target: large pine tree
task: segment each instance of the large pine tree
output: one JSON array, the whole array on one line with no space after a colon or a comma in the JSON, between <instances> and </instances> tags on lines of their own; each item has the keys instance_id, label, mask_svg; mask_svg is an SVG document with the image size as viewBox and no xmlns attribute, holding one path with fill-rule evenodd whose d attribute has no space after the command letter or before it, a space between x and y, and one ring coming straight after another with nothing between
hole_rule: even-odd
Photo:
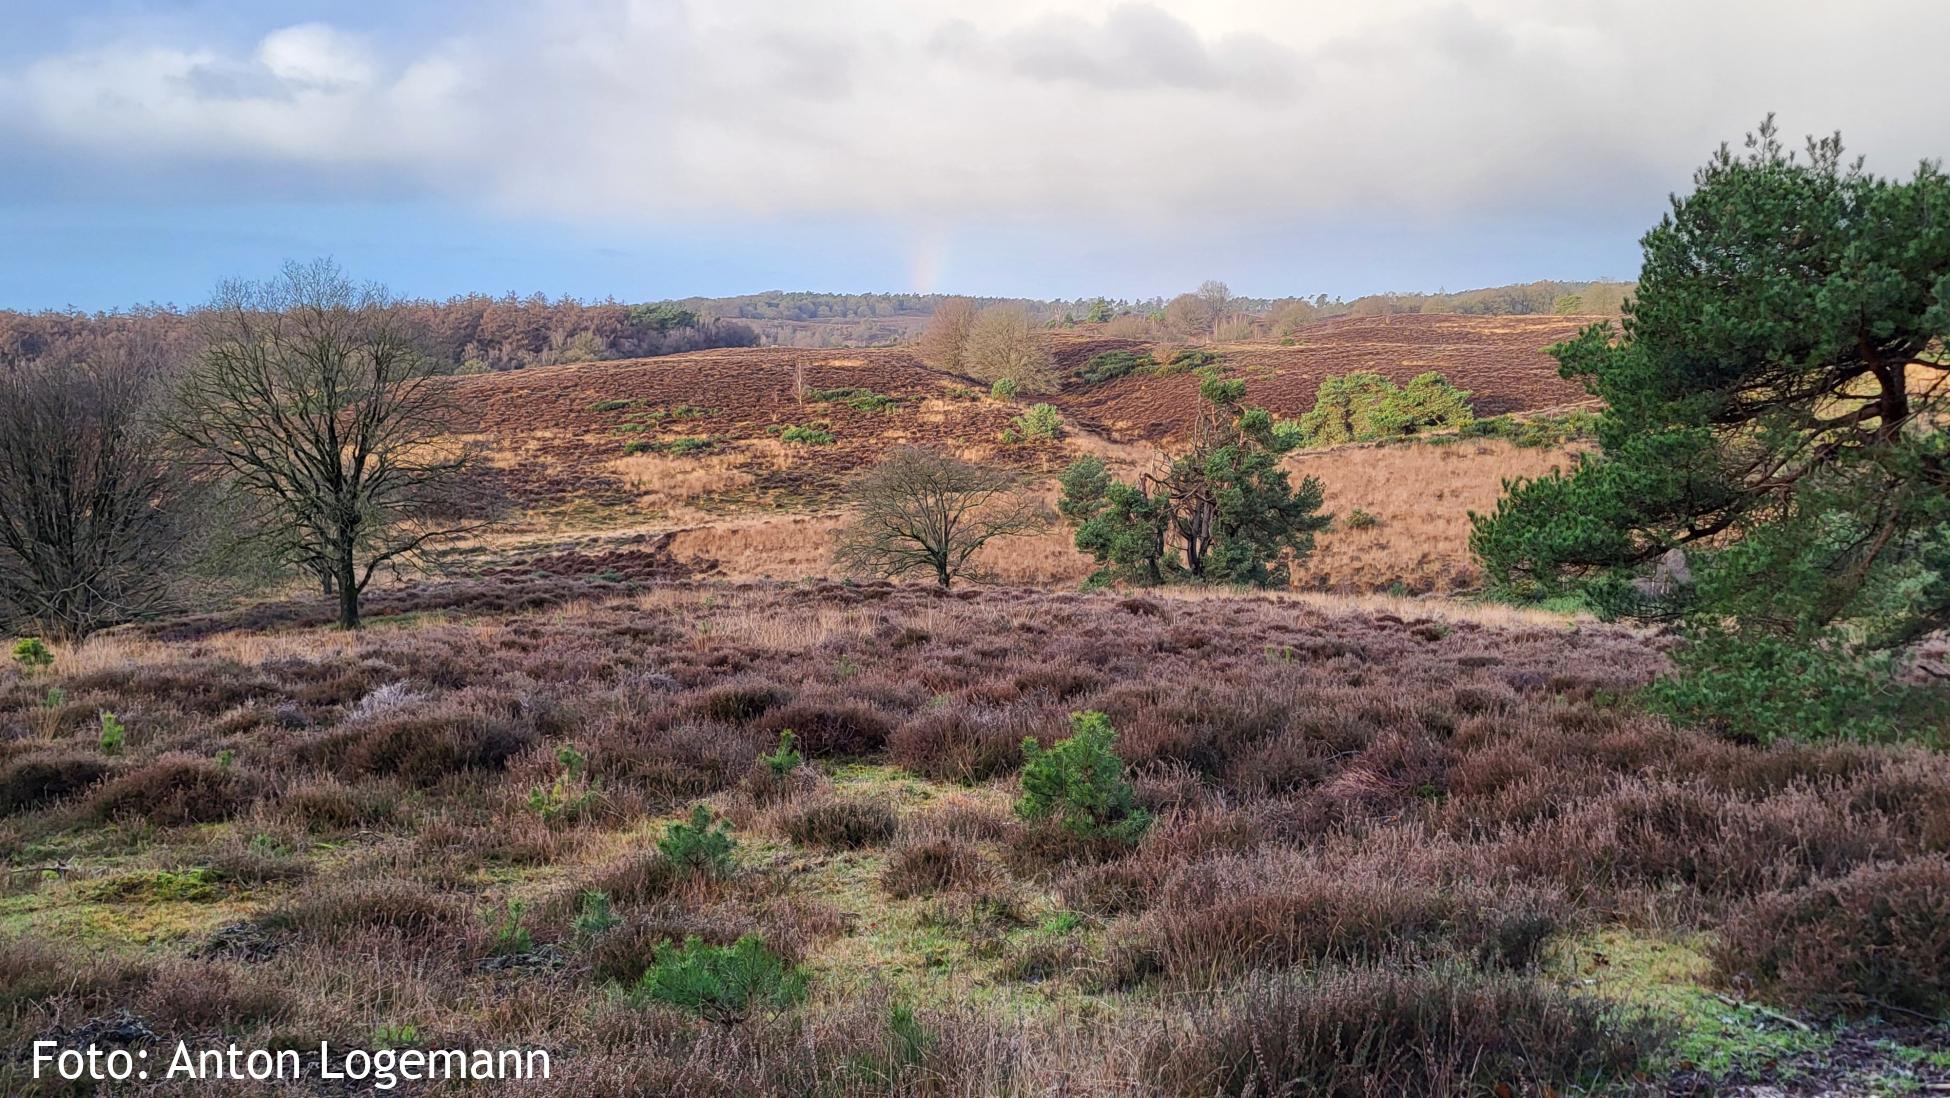
<instances>
[{"instance_id":1,"label":"large pine tree","mask_svg":"<svg viewBox=\"0 0 1950 1098\"><path fill-rule=\"evenodd\" d=\"M1689 695L1680 708L1726 710L1715 719L1764 736L1789 732L1768 722L1850 723L1846 712L1892 696L1887 655L1950 623L1950 458L1944 433L1950 378L1940 366L1950 322L1950 178L1928 163L1907 180L1883 179L1844 159L1839 137L1810 141L1804 155L1785 150L1770 119L1739 154L1724 146L1695 177L1696 184L1644 238L1642 275L1619 332L1600 324L1553 350L1566 377L1580 379L1606 404L1597 429L1599 449L1567 473L1511 484L1493 515L1476 516L1472 545L1496 585L1519 592L1583 591L1607 611L1684 622L1695 641L1681 665L1708 694ZM1686 553L1691 580L1647 582L1648 567L1677 547ZM1798 682L1769 676L1770 666L1804 666Z\"/></svg>"}]
</instances>

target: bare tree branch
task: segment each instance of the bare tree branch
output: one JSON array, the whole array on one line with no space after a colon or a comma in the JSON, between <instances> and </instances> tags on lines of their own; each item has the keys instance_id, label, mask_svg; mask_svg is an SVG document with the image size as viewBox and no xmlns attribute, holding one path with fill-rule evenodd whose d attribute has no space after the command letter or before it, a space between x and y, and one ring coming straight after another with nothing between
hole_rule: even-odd
<instances>
[{"instance_id":1,"label":"bare tree branch","mask_svg":"<svg viewBox=\"0 0 1950 1098\"><path fill-rule=\"evenodd\" d=\"M895 577L917 572L931 574L944 590L957 578L974 578L969 563L976 552L995 538L1041 530L1048 518L1021 492L1017 479L1009 472L973 464L945 454L916 447L902 447L854 481L848 494L859 513L842 532L834 559L853 571Z\"/></svg>"}]
</instances>

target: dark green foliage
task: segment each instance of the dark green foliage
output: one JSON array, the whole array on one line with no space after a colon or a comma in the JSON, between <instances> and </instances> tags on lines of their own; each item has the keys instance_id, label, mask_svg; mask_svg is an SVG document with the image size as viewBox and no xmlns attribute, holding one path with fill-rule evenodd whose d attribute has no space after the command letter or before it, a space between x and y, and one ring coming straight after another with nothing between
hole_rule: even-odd
<instances>
[{"instance_id":1,"label":"dark green foliage","mask_svg":"<svg viewBox=\"0 0 1950 1098\"><path fill-rule=\"evenodd\" d=\"M1755 741L1822 739L1890 740L1908 736L1940 743L1943 713L1924 693L1896 686L1893 659L1887 654L1852 655L1843 637L1788 638L1757 631L1734 632L1710 623L1699 623L1686 647L1673 654L1678 674L1653 684L1646 695L1651 707L1680 721L1699 724L1741 739Z\"/></svg>"},{"instance_id":2,"label":"dark green foliage","mask_svg":"<svg viewBox=\"0 0 1950 1098\"><path fill-rule=\"evenodd\" d=\"M1599 416L1597 412L1581 409L1574 409L1564 412L1539 414L1521 417L1502 415L1475 420L1456 433L1455 438L1504 438L1521 448L1544 449L1594 439Z\"/></svg>"},{"instance_id":3,"label":"dark green foliage","mask_svg":"<svg viewBox=\"0 0 1950 1098\"><path fill-rule=\"evenodd\" d=\"M1427 428L1462 428L1475 421L1468 399L1471 393L1452 387L1440 373L1423 373L1401 387L1378 373L1357 372L1324 380L1318 388L1314 408L1296 419L1295 428L1308 446L1323 446L1403 437Z\"/></svg>"},{"instance_id":4,"label":"dark green foliage","mask_svg":"<svg viewBox=\"0 0 1950 1098\"><path fill-rule=\"evenodd\" d=\"M712 812L706 805L699 803L693 807L689 821L670 824L658 845L660 851L669 862L691 872L710 877L722 877L731 873L735 863L736 840L731 837L729 823L721 819L714 820Z\"/></svg>"},{"instance_id":5,"label":"dark green foliage","mask_svg":"<svg viewBox=\"0 0 1950 1098\"><path fill-rule=\"evenodd\" d=\"M842 403L859 411L883 411L899 405L900 399L867 388L847 387L843 388L810 391L807 395L808 400L820 403Z\"/></svg>"},{"instance_id":6,"label":"dark green foliage","mask_svg":"<svg viewBox=\"0 0 1950 1098\"><path fill-rule=\"evenodd\" d=\"M1145 476L1135 485L1113 481L1101 459L1083 458L1064 472L1059 512L1077 526L1076 545L1105 567L1095 579L1155 583L1178 579L1261 586L1284 582L1292 562L1311 552L1315 533L1330 524L1330 517L1318 513L1324 496L1318 480L1307 476L1296 489L1278 462L1297 440L1279 429L1267 411L1244 405L1245 384L1209 374L1199 388L1205 404L1189 451L1174 458L1163 477Z\"/></svg>"},{"instance_id":7,"label":"dark green foliage","mask_svg":"<svg viewBox=\"0 0 1950 1098\"><path fill-rule=\"evenodd\" d=\"M779 438L784 442L808 445L829 445L837 439L824 421L798 425L791 425L778 429Z\"/></svg>"},{"instance_id":8,"label":"dark green foliage","mask_svg":"<svg viewBox=\"0 0 1950 1098\"><path fill-rule=\"evenodd\" d=\"M1169 499L1161 493L1155 495L1143 487L1112 480L1103 459L1088 455L1067 468L1059 478L1063 494L1058 506L1060 515L1077 525L1075 545L1105 567L1098 574L1102 579L1125 578L1135 582L1155 584L1165 582L1167 555L1166 534L1170 520Z\"/></svg>"},{"instance_id":9,"label":"dark green foliage","mask_svg":"<svg viewBox=\"0 0 1950 1098\"><path fill-rule=\"evenodd\" d=\"M1377 517L1363 509L1356 508L1349 512L1343 521L1343 525L1348 529L1368 529L1379 525L1380 521Z\"/></svg>"},{"instance_id":10,"label":"dark green foliage","mask_svg":"<svg viewBox=\"0 0 1950 1098\"><path fill-rule=\"evenodd\" d=\"M98 745L105 755L119 755L126 741L126 728L115 714L105 709L98 713L99 727Z\"/></svg>"},{"instance_id":11,"label":"dark green foliage","mask_svg":"<svg viewBox=\"0 0 1950 1098\"><path fill-rule=\"evenodd\" d=\"M1195 348L1187 348L1177 352L1164 365L1156 367L1156 372L1163 374L1173 374L1191 372L1216 366L1220 361L1221 357L1218 353Z\"/></svg>"},{"instance_id":12,"label":"dark green foliage","mask_svg":"<svg viewBox=\"0 0 1950 1098\"><path fill-rule=\"evenodd\" d=\"M656 303L633 306L629 313L629 320L632 326L661 333L678 328L691 328L697 326L699 318L695 312L670 303Z\"/></svg>"},{"instance_id":13,"label":"dark green foliage","mask_svg":"<svg viewBox=\"0 0 1950 1098\"><path fill-rule=\"evenodd\" d=\"M608 412L628 409L637 402L629 399L613 399L600 401L591 405L591 410L595 412Z\"/></svg>"},{"instance_id":14,"label":"dark green foliage","mask_svg":"<svg viewBox=\"0 0 1950 1098\"><path fill-rule=\"evenodd\" d=\"M747 934L728 946L709 946L696 937L687 937L681 945L669 944L659 948L655 959L628 994L635 1004L658 1003L690 1011L710 1021L728 1025L744 1020L755 1008L786 1009L805 998L808 982L805 972L769 950L757 934Z\"/></svg>"},{"instance_id":15,"label":"dark green foliage","mask_svg":"<svg viewBox=\"0 0 1950 1098\"><path fill-rule=\"evenodd\" d=\"M1091 358L1077 374L1077 379L1084 384L1099 384L1135 373L1154 369L1157 364L1149 355L1122 350L1101 353Z\"/></svg>"},{"instance_id":16,"label":"dark green foliage","mask_svg":"<svg viewBox=\"0 0 1950 1098\"><path fill-rule=\"evenodd\" d=\"M1686 673L1701 680L1667 700L1676 713L1753 724L1738 708L1758 701L1785 718L1801 711L1814 719L1775 734L1883 734L1887 710L1879 699L1902 690L1876 653L1895 652L1950 623L1950 450L1942 429L1948 396L1920 383L1921 360L1950 330L1950 179L1928 164L1906 182L1878 178L1842 158L1839 138L1810 142L1805 158L1784 151L1769 120L1740 157L1724 147L1695 177L1696 185L1644 239L1643 277L1620 334L1601 324L1553 349L1565 377L1580 379L1605 403L1596 431L1601 449L1570 472L1511 484L1494 513L1477 517L1471 544L1495 586L1515 596L1538 597L1582 589L1610 613L1683 622L1700 636ZM1690 556L1688 582L1644 582L1644 572L1678 546ZM1760 669L1794 648L1819 681L1804 691L1792 673Z\"/></svg>"},{"instance_id":17,"label":"dark green foliage","mask_svg":"<svg viewBox=\"0 0 1950 1098\"><path fill-rule=\"evenodd\" d=\"M1072 736L1043 751L1032 737L1023 740L1022 795L1016 806L1017 814L1031 821L1052 820L1079 837L1131 843L1140 838L1151 822L1150 813L1135 805L1133 788L1124 776L1125 763L1115 752L1116 734L1104 712L1092 711L1072 714Z\"/></svg>"}]
</instances>

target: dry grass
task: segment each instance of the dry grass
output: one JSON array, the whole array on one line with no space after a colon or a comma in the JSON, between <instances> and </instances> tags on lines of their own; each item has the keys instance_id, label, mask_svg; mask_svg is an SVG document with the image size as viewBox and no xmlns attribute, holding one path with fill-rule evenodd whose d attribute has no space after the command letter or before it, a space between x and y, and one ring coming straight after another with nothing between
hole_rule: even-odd
<instances>
[{"instance_id":1,"label":"dry grass","mask_svg":"<svg viewBox=\"0 0 1950 1098\"><path fill-rule=\"evenodd\" d=\"M1470 512L1486 513L1494 509L1506 477L1535 477L1570 466L1569 451L1524 449L1500 439L1446 443L1347 447L1290 457L1285 464L1296 478L1311 474L1323 482L1328 508L1341 522L1318 538L1315 552L1296 571L1295 584L1303 588L1343 592L1373 592L1399 584L1413 593L1467 591L1480 585L1481 575L1469 552ZM1367 528L1349 528L1345 520L1355 510L1364 511L1378 521Z\"/></svg>"}]
</instances>

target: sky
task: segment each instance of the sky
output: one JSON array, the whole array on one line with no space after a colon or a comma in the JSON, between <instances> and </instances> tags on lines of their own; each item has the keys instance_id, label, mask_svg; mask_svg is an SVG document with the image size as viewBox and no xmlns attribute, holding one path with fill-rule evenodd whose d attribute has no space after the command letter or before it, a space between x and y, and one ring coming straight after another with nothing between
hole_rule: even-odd
<instances>
[{"instance_id":1,"label":"sky","mask_svg":"<svg viewBox=\"0 0 1950 1098\"><path fill-rule=\"evenodd\" d=\"M851 0L5 0L0 12L0 307L97 309L203 300L222 279L271 275L284 260L334 256L349 272L412 296L516 292L636 301L769 290L912 291L1039 297L1169 295L1217 277L1245 296L1337 295L1634 276L1640 237L1721 141L1737 142L1771 111L1789 135L1836 132L1886 175L1950 153L1950 116L1940 70L1891 45L1950 41L1950 5L1937 0L1158 0L1154 2Z\"/></svg>"}]
</instances>

